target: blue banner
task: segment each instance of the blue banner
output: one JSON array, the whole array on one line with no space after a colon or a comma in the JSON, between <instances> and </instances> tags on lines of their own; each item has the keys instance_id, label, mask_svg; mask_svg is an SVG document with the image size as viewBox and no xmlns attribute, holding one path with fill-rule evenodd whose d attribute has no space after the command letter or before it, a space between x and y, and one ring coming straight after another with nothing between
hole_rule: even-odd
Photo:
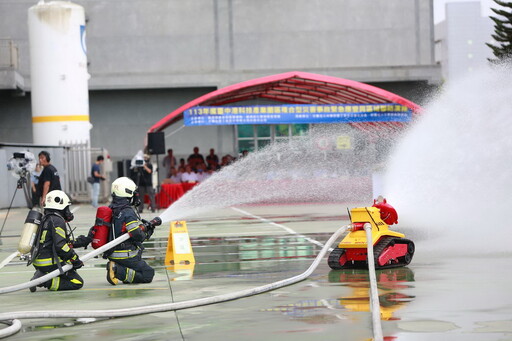
<instances>
[{"instance_id":1,"label":"blue banner","mask_svg":"<svg viewBox=\"0 0 512 341\"><path fill-rule=\"evenodd\" d=\"M312 123L341 123L364 122L381 122L385 121L406 122L411 121L412 110L400 104L390 103L392 104L343 104L321 105L269 105L220 107L216 106L197 106L184 111L184 125L189 126L216 125L268 124L289 124Z\"/></svg>"}]
</instances>

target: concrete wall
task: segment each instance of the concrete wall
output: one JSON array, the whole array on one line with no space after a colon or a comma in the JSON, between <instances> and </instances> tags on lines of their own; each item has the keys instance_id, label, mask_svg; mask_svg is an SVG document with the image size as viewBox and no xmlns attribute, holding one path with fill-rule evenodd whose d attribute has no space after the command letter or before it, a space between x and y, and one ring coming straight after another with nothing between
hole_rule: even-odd
<instances>
[{"instance_id":1,"label":"concrete wall","mask_svg":"<svg viewBox=\"0 0 512 341\"><path fill-rule=\"evenodd\" d=\"M294 70L310 71L362 81L397 81L427 79L431 81L438 79L433 58L432 0L388 0L371 1L349 0L188 0L83 0L74 2L84 6L87 19L87 44L91 89L99 89L222 86L265 75ZM0 31L3 38L13 39L19 47L20 73L29 79L29 61L27 37L27 9L37 2L32 0L0 0Z\"/></svg>"},{"instance_id":2,"label":"concrete wall","mask_svg":"<svg viewBox=\"0 0 512 341\"><path fill-rule=\"evenodd\" d=\"M91 146L108 149L114 161L131 157L143 146L147 128L186 102L215 89L254 78L294 70L311 72L370 83L399 94L421 104L428 90L440 81L440 71L433 58L432 0L426 0L203 0L77 0L85 9L87 21L87 44L90 79ZM0 0L0 38L13 40L19 49L19 73L24 79L25 94L9 89L0 90L0 142L32 143L27 11L37 0ZM212 146L220 154L234 153L234 127L187 127L174 133L183 124L179 122L165 130L167 148L173 148L177 156L187 156L196 145L205 155Z\"/></svg>"}]
</instances>

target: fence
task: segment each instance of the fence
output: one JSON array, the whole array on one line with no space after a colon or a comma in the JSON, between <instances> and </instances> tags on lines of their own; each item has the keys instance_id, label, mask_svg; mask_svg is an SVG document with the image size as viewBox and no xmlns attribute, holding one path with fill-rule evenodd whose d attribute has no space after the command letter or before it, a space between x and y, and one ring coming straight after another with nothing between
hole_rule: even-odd
<instances>
[{"instance_id":1,"label":"fence","mask_svg":"<svg viewBox=\"0 0 512 341\"><path fill-rule=\"evenodd\" d=\"M55 166L59 173L62 189L72 198L73 202L90 203L90 195L91 187L87 182L86 178L90 175L92 164L95 162L98 155L103 155L105 159L102 168L102 174L106 175L106 180L101 182L99 202L104 202L108 200L110 196L110 174L112 171L112 165L107 150L103 148L93 148L89 147L88 143L64 143L60 146L43 146L30 144L0 143L0 189L0 208L6 208L12 205L12 207L23 207L30 206L31 200L31 190L27 199L23 192L17 189L17 184L18 178L11 175L6 166L7 162L13 157L13 153L25 151L33 153L37 161L37 156L40 151L45 150L51 154L51 163ZM30 177L27 178L27 185L30 189Z\"/></svg>"},{"instance_id":2,"label":"fence","mask_svg":"<svg viewBox=\"0 0 512 341\"><path fill-rule=\"evenodd\" d=\"M109 175L112 170L111 162L108 156L108 151L103 148L91 148L88 143L61 143L65 148L64 168L67 174L67 182L66 187L68 192L75 202L86 202L90 201L90 195L91 187L87 182L87 177L91 176L91 168L98 155L103 155L105 159L103 166L103 173L108 177L106 181L101 182L100 191L100 196L99 201L106 201L109 197Z\"/></svg>"},{"instance_id":3,"label":"fence","mask_svg":"<svg viewBox=\"0 0 512 341\"><path fill-rule=\"evenodd\" d=\"M18 69L18 48L12 40L8 39L0 39L0 69L6 68L11 69Z\"/></svg>"}]
</instances>

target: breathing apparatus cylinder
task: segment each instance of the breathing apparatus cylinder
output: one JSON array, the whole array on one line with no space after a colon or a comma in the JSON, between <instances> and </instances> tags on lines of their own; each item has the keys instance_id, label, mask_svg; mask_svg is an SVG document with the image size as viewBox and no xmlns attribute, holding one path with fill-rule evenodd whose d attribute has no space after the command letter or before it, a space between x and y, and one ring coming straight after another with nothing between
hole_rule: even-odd
<instances>
[{"instance_id":1,"label":"breathing apparatus cylinder","mask_svg":"<svg viewBox=\"0 0 512 341\"><path fill-rule=\"evenodd\" d=\"M108 242L111 226L112 215L112 211L109 207L105 206L100 206L97 210L95 225L92 228L93 239L91 244L94 249L96 249L104 245Z\"/></svg>"},{"instance_id":2,"label":"breathing apparatus cylinder","mask_svg":"<svg viewBox=\"0 0 512 341\"><path fill-rule=\"evenodd\" d=\"M42 217L42 213L37 210L30 210L26 218L20 240L18 246L18 251L22 254L26 254L30 252L34 243L37 233L39 227L41 223Z\"/></svg>"}]
</instances>

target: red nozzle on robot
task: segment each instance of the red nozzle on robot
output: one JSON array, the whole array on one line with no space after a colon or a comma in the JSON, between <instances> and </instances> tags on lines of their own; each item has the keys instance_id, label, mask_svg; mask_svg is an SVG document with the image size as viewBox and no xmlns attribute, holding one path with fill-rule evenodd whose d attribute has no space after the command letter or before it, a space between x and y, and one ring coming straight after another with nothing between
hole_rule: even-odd
<instances>
[{"instance_id":1,"label":"red nozzle on robot","mask_svg":"<svg viewBox=\"0 0 512 341\"><path fill-rule=\"evenodd\" d=\"M380 211L381 218L386 224L391 225L398 223L398 215L394 207L387 203L386 199L380 196L379 195L378 199L374 199L374 205L371 207L375 207L379 209Z\"/></svg>"}]
</instances>

